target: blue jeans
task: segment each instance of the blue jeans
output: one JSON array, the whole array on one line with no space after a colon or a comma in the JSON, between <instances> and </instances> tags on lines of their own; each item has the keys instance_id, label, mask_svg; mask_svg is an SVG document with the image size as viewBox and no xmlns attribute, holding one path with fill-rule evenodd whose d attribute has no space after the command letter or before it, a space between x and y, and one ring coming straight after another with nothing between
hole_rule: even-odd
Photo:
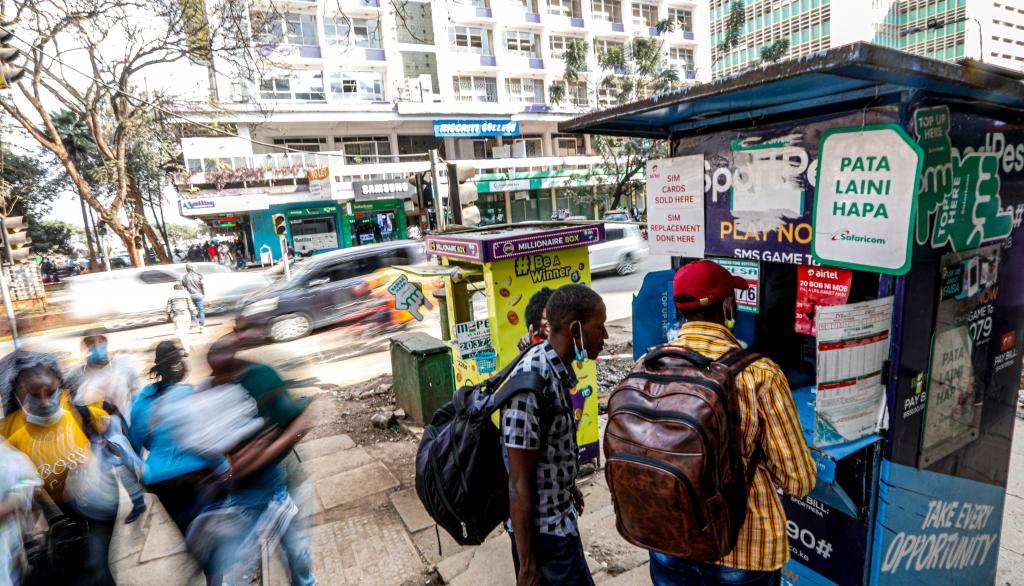
<instances>
[{"instance_id":1,"label":"blue jeans","mask_svg":"<svg viewBox=\"0 0 1024 586\"><path fill-rule=\"evenodd\" d=\"M777 586L781 584L781 570L763 571L745 570L693 561L652 551L650 555L650 572L653 586Z\"/></svg>"},{"instance_id":2,"label":"blue jeans","mask_svg":"<svg viewBox=\"0 0 1024 586\"><path fill-rule=\"evenodd\" d=\"M532 544L543 584L553 586L593 586L594 583L587 564L581 539L577 534L563 537L536 532L533 537ZM512 552L515 571L518 576L520 566L515 536L510 532Z\"/></svg>"},{"instance_id":3,"label":"blue jeans","mask_svg":"<svg viewBox=\"0 0 1024 586\"><path fill-rule=\"evenodd\" d=\"M301 513L292 520L287 529L281 537L281 543L290 572L290 582L292 586L315 586L317 582L313 572L313 565L311 551L311 545L308 532L307 519L301 517Z\"/></svg>"},{"instance_id":4,"label":"blue jeans","mask_svg":"<svg viewBox=\"0 0 1024 586\"><path fill-rule=\"evenodd\" d=\"M205 317L204 296L202 295L192 294L191 298L193 302L196 307L198 314L198 321L200 326L205 326Z\"/></svg>"}]
</instances>

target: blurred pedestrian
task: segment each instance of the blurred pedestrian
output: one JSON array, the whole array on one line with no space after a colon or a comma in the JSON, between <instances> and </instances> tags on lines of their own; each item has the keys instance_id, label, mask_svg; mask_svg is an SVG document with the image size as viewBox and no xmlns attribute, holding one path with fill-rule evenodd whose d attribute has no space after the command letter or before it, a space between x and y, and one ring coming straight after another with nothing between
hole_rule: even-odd
<instances>
[{"instance_id":1,"label":"blurred pedestrian","mask_svg":"<svg viewBox=\"0 0 1024 586\"><path fill-rule=\"evenodd\" d=\"M123 354L110 356L108 338L101 329L93 329L86 332L82 340L86 355L85 361L69 373L67 382L75 404L84 405L106 402L116 407L117 411L130 422L128 415L133 397L142 386L135 361Z\"/></svg>"},{"instance_id":2,"label":"blurred pedestrian","mask_svg":"<svg viewBox=\"0 0 1024 586\"><path fill-rule=\"evenodd\" d=\"M209 242L206 248L207 257L208 261L213 262L218 262L218 248L216 244L212 242Z\"/></svg>"},{"instance_id":3,"label":"blurred pedestrian","mask_svg":"<svg viewBox=\"0 0 1024 586\"><path fill-rule=\"evenodd\" d=\"M172 292L167 301L166 310L169 319L174 325L175 333L184 352L184 356L189 356L190 348L189 338L191 325L197 314L196 307L188 293L180 282L175 284Z\"/></svg>"},{"instance_id":4,"label":"blurred pedestrian","mask_svg":"<svg viewBox=\"0 0 1024 586\"><path fill-rule=\"evenodd\" d=\"M97 585L115 584L109 568L109 547L117 511L117 488L111 470L102 466L91 441L108 425L108 414L98 405L77 408L72 404L55 357L47 354L19 350L0 360L0 396L6 415L0 425L0 433L10 445L30 458L42 483L42 499L51 504L57 514L71 520L78 537L61 543L48 543L47 548L60 550L60 555L47 557L50 567L34 569L45 573L55 583ZM72 470L89 470L94 480L88 500L81 491L77 498L67 489Z\"/></svg>"},{"instance_id":5,"label":"blurred pedestrian","mask_svg":"<svg viewBox=\"0 0 1024 586\"><path fill-rule=\"evenodd\" d=\"M186 263L186 273L182 278L181 283L186 291L190 296L196 308L198 315L199 332L201 334L205 325L205 289L202 274L198 272L192 263Z\"/></svg>"},{"instance_id":6,"label":"blurred pedestrian","mask_svg":"<svg viewBox=\"0 0 1024 586\"><path fill-rule=\"evenodd\" d=\"M210 460L184 450L175 439L175 430L160 413L174 409L173 403L165 398L175 392L182 394L192 393L191 386L183 383L187 370L182 351L173 341L160 341L155 350L154 364L149 371L156 381L142 389L132 405L132 423L128 436L138 454L146 453L142 479L148 490L154 493L184 537L192 521L198 514L203 503L199 498L201 481L212 472Z\"/></svg>"},{"instance_id":7,"label":"blurred pedestrian","mask_svg":"<svg viewBox=\"0 0 1024 586\"><path fill-rule=\"evenodd\" d=\"M35 468L29 458L5 442L0 441L0 584L20 584L23 571L21 561L24 551L22 536L26 528L27 516L32 507L34 491L42 486L42 481L36 473Z\"/></svg>"}]
</instances>

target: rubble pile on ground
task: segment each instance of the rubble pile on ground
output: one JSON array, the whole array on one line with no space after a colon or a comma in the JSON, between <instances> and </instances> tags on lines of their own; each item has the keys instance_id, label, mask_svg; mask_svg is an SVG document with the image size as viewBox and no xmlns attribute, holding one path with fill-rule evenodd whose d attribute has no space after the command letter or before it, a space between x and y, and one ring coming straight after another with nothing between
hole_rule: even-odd
<instances>
[{"instance_id":1,"label":"rubble pile on ground","mask_svg":"<svg viewBox=\"0 0 1024 586\"><path fill-rule=\"evenodd\" d=\"M599 397L607 397L624 377L632 370L634 363L632 359L632 345L628 342L607 344L603 354L610 355L629 355L629 358L617 359L599 359L597 365L597 377L599 389Z\"/></svg>"}]
</instances>

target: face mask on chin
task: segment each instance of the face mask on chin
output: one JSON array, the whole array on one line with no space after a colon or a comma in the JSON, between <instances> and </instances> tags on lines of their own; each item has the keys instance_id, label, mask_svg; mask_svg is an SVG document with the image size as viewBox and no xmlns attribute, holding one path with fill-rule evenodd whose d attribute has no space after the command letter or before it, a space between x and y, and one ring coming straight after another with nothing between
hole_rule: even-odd
<instances>
[{"instance_id":1,"label":"face mask on chin","mask_svg":"<svg viewBox=\"0 0 1024 586\"><path fill-rule=\"evenodd\" d=\"M44 426L53 424L63 416L64 412L61 402L61 394L59 388L46 400L42 400L33 395L26 396L24 400L19 400L26 417L26 421L30 424Z\"/></svg>"}]
</instances>

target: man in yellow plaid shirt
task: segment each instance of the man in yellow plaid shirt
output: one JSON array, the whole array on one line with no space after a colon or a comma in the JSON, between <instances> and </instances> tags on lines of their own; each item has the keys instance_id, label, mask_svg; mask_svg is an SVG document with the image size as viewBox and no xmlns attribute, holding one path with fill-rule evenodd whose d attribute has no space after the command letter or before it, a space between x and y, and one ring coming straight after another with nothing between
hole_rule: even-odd
<instances>
[{"instance_id":1,"label":"man in yellow plaid shirt","mask_svg":"<svg viewBox=\"0 0 1024 586\"><path fill-rule=\"evenodd\" d=\"M758 466L749 492L747 514L736 545L732 552L715 564L697 562L651 551L650 571L655 586L742 584L746 586L773 586L781 583L781 568L789 559L785 515L775 487L790 496L803 497L814 487L816 475L815 466L802 432L796 407L786 378L777 364L768 358L762 358L743 370L736 379L740 408L744 460L754 454L756 438L761 438L764 454ZM734 288L746 288L746 283L713 261L701 260L683 266L675 276L673 289L676 306L686 321L673 345L683 346L714 360L742 345L730 331L734 324L736 307Z\"/></svg>"}]
</instances>

